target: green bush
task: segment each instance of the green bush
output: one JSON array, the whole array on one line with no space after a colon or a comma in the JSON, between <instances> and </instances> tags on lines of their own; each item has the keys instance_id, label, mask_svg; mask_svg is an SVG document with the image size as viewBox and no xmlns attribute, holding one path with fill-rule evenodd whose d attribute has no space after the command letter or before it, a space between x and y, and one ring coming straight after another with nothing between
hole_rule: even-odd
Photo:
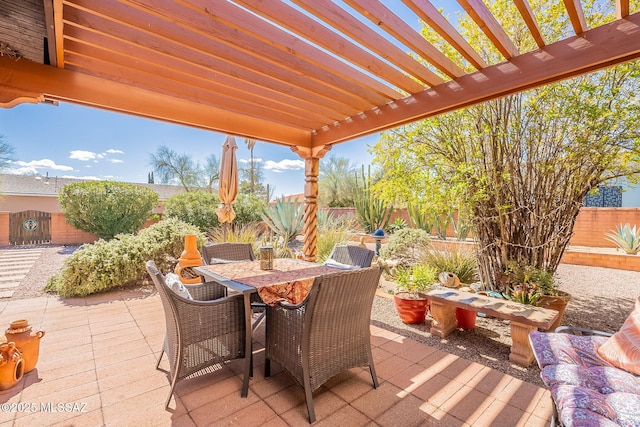
<instances>
[{"instance_id":1,"label":"green bush","mask_svg":"<svg viewBox=\"0 0 640 427\"><path fill-rule=\"evenodd\" d=\"M109 181L92 181L65 185L59 195L60 205L68 223L77 229L96 234L99 238L108 240L121 233L133 233L140 229L158 201L158 193L148 188L128 183Z\"/></svg>"},{"instance_id":2,"label":"green bush","mask_svg":"<svg viewBox=\"0 0 640 427\"><path fill-rule=\"evenodd\" d=\"M199 192L188 192L179 194L167 199L164 214L166 218L174 218L196 226L203 232L207 231L218 226L219 222L216 210L220 203L217 195L198 191Z\"/></svg>"},{"instance_id":3,"label":"green bush","mask_svg":"<svg viewBox=\"0 0 640 427\"><path fill-rule=\"evenodd\" d=\"M397 261L399 266L409 266L419 264L427 250L430 243L430 238L426 231L419 229L405 228L390 236L387 243L380 250L380 256L385 259L392 259Z\"/></svg>"},{"instance_id":4,"label":"green bush","mask_svg":"<svg viewBox=\"0 0 640 427\"><path fill-rule=\"evenodd\" d=\"M241 226L261 221L261 215L264 209L267 205L265 201L259 197L253 194L246 194L242 193L239 194L236 202L233 206L236 216L233 222L234 227Z\"/></svg>"},{"instance_id":5,"label":"green bush","mask_svg":"<svg viewBox=\"0 0 640 427\"><path fill-rule=\"evenodd\" d=\"M407 292L414 293L425 292L431 289L436 282L437 271L432 267L425 264L419 264L414 266L406 268L400 268L397 270L396 281L396 291L401 292Z\"/></svg>"},{"instance_id":6,"label":"green bush","mask_svg":"<svg viewBox=\"0 0 640 427\"><path fill-rule=\"evenodd\" d=\"M161 271L166 272L174 269L177 260L184 249L184 237L188 234L197 234L199 246L205 243L204 235L194 226L175 219L166 219L140 231L137 235L121 234L110 240L99 240L92 244L83 245L66 259L62 271L51 278L45 289L58 292L62 297L78 297L105 291L122 286L131 285L147 277L145 262L153 259Z\"/></svg>"},{"instance_id":7,"label":"green bush","mask_svg":"<svg viewBox=\"0 0 640 427\"><path fill-rule=\"evenodd\" d=\"M478 265L475 256L472 252L465 250L458 250L446 251L432 250L426 253L424 260L426 264L436 269L438 275L443 272L450 272L455 274L459 278L461 283L470 284L478 280Z\"/></svg>"}]
</instances>

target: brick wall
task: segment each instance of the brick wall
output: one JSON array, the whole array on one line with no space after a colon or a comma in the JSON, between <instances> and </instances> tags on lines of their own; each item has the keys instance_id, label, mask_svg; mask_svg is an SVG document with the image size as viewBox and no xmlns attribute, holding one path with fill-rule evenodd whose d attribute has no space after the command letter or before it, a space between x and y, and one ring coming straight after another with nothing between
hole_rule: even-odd
<instances>
[{"instance_id":1,"label":"brick wall","mask_svg":"<svg viewBox=\"0 0 640 427\"><path fill-rule=\"evenodd\" d=\"M71 244L91 243L97 240L97 236L93 234L78 230L66 222L66 219L64 214L60 212L51 213L51 243L60 245Z\"/></svg>"},{"instance_id":2,"label":"brick wall","mask_svg":"<svg viewBox=\"0 0 640 427\"><path fill-rule=\"evenodd\" d=\"M0 212L0 246L9 246L9 223L10 219L9 212Z\"/></svg>"},{"instance_id":3,"label":"brick wall","mask_svg":"<svg viewBox=\"0 0 640 427\"><path fill-rule=\"evenodd\" d=\"M615 247L617 246L606 238L605 234L613 230L620 224L628 223L632 226L636 225L640 228L640 208L588 208L584 207L580 211L574 227L574 235L570 242L571 245L596 247Z\"/></svg>"}]
</instances>

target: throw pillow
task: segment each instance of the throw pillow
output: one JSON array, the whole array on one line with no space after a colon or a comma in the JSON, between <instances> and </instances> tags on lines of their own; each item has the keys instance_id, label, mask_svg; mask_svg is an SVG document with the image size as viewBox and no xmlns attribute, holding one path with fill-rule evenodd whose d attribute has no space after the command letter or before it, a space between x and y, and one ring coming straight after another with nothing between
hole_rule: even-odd
<instances>
[{"instance_id":1,"label":"throw pillow","mask_svg":"<svg viewBox=\"0 0 640 427\"><path fill-rule=\"evenodd\" d=\"M352 270L360 268L357 266L346 264L341 263L336 261L332 259L328 259L324 264L326 266L344 270Z\"/></svg>"},{"instance_id":2,"label":"throw pillow","mask_svg":"<svg viewBox=\"0 0 640 427\"><path fill-rule=\"evenodd\" d=\"M174 273L168 273L165 277L165 282L167 286L170 289L178 295L184 298L189 300L193 300L193 299L188 290L180 280L179 276Z\"/></svg>"},{"instance_id":3,"label":"throw pillow","mask_svg":"<svg viewBox=\"0 0 640 427\"><path fill-rule=\"evenodd\" d=\"M628 317L619 331L609 338L598 350L598 354L604 359L615 366L640 376L640 296L636 301L635 308Z\"/></svg>"}]
</instances>

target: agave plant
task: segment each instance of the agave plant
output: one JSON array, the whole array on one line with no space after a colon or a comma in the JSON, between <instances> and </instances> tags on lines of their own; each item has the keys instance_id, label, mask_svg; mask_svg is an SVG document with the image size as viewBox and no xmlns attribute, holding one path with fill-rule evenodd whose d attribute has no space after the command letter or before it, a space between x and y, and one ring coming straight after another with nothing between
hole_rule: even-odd
<instances>
[{"instance_id":1,"label":"agave plant","mask_svg":"<svg viewBox=\"0 0 640 427\"><path fill-rule=\"evenodd\" d=\"M304 222L303 218L304 210L303 204L298 203L286 202L284 196L276 201L276 205L269 205L264 208L262 218L273 232L284 240L285 244L292 240L303 231Z\"/></svg>"},{"instance_id":2,"label":"agave plant","mask_svg":"<svg viewBox=\"0 0 640 427\"><path fill-rule=\"evenodd\" d=\"M640 235L637 230L635 224L632 228L628 222L627 224L617 226L615 232L606 233L607 239L619 245L617 246L626 252L624 253L636 255L640 249Z\"/></svg>"}]
</instances>

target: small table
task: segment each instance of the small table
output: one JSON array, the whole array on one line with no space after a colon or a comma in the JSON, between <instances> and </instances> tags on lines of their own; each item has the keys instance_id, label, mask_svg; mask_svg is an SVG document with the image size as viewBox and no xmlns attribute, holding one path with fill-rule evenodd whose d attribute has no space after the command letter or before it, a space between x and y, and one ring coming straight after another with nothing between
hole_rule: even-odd
<instances>
[{"instance_id":1,"label":"small table","mask_svg":"<svg viewBox=\"0 0 640 427\"><path fill-rule=\"evenodd\" d=\"M302 302L308 294L316 277L326 274L336 273L341 270L301 260L278 258L274 260L274 270L260 270L260 260L207 265L193 268L197 273L228 288L243 293L245 308L246 334L246 345L248 356L245 357L245 372L243 388L241 394L242 398L248 396L248 383L252 370L252 327L251 323L252 315L250 300L250 295L257 292L266 303L272 306L284 301L295 304Z\"/></svg>"},{"instance_id":2,"label":"small table","mask_svg":"<svg viewBox=\"0 0 640 427\"><path fill-rule=\"evenodd\" d=\"M548 330L559 315L558 311L519 303L513 301L447 288L430 290L426 295L431 302L431 314L434 319L430 333L443 338L456 328L455 312L457 307L477 312L481 312L494 317L511 321L511 331L512 345L509 360L523 366L529 366L533 360L534 356L528 340L529 332L536 329Z\"/></svg>"}]
</instances>

